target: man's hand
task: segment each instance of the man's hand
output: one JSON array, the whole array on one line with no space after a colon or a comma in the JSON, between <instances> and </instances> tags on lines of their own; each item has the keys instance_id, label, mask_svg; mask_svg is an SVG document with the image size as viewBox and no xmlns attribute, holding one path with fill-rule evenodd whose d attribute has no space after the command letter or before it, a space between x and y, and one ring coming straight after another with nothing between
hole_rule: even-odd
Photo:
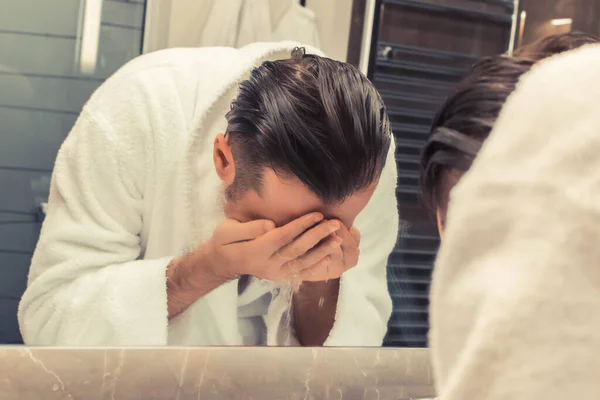
<instances>
[{"instance_id":1,"label":"man's hand","mask_svg":"<svg viewBox=\"0 0 600 400\"><path fill-rule=\"evenodd\" d=\"M322 346L329 335L334 323L338 300L340 277L347 270L357 265L359 254L360 232L355 228L348 229L340 223L341 227L335 235L335 240L342 244L325 259L302 272L299 278L304 281L294 296L294 322L298 339L303 346Z\"/></svg>"},{"instance_id":2,"label":"man's hand","mask_svg":"<svg viewBox=\"0 0 600 400\"><path fill-rule=\"evenodd\" d=\"M338 278L346 271L356 265L359 253L358 248L360 236L355 228L348 230L338 221L323 220L323 214L313 213L297 219L277 229L272 221L260 220L243 223L233 220L226 220L218 226L211 239L189 254L172 262L167 269L167 286L169 317L173 317L188 307L195 301L226 282L236 279L243 275L249 275L277 282L297 281L325 281Z\"/></svg>"},{"instance_id":3,"label":"man's hand","mask_svg":"<svg viewBox=\"0 0 600 400\"><path fill-rule=\"evenodd\" d=\"M360 253L359 244L360 246L360 233L358 229L354 227L347 229L344 225L340 223L340 228L336 233L331 235L331 240L339 244L329 255L311 267L302 271L298 278L303 281L325 281L340 278L343 273L357 265Z\"/></svg>"},{"instance_id":4,"label":"man's hand","mask_svg":"<svg viewBox=\"0 0 600 400\"><path fill-rule=\"evenodd\" d=\"M344 239L334 234L343 228L339 221L325 221L320 213L311 213L276 229L272 221L257 220L246 223L241 223L234 220L226 220L216 229L212 239L203 246L207 255L209 264L213 266L213 273L233 280L242 275L250 275L277 282L290 281L296 278L303 279L304 275L316 278L326 275L330 264L336 260L343 260L341 248ZM334 268L331 277L340 272L341 268ZM305 272L312 270L309 274ZM316 273L322 271L321 275Z\"/></svg>"}]
</instances>

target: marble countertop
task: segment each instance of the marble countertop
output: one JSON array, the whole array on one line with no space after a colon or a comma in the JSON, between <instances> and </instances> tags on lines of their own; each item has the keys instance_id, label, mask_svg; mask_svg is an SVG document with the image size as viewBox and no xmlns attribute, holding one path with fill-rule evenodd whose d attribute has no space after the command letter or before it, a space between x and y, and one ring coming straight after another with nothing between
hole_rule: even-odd
<instances>
[{"instance_id":1,"label":"marble countertop","mask_svg":"<svg viewBox=\"0 0 600 400\"><path fill-rule=\"evenodd\" d=\"M9 346L0 348L0 396L2 400L45 400L68 399L72 400L121 399L217 400L240 399L269 400L304 400L351 399L396 400L434 396L427 349L285 348L174 348L80 349Z\"/></svg>"}]
</instances>

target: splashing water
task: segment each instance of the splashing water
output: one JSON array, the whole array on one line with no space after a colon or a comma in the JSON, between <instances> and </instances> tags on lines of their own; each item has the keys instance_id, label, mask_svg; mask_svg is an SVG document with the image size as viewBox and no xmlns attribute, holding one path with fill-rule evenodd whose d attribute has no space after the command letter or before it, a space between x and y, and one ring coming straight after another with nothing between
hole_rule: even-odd
<instances>
[{"instance_id":1,"label":"splashing water","mask_svg":"<svg viewBox=\"0 0 600 400\"><path fill-rule=\"evenodd\" d=\"M288 345L292 343L293 323L292 319L293 311L293 300L294 294L298 292L301 282L300 280L294 280L286 284L279 288L279 294L278 295L282 297L281 301L287 303L287 305L283 317L282 331L278 335L279 342ZM277 296L278 289L273 289L273 296Z\"/></svg>"},{"instance_id":2,"label":"splashing water","mask_svg":"<svg viewBox=\"0 0 600 400\"><path fill-rule=\"evenodd\" d=\"M320 297L318 306L320 310L321 309L322 309L324 305L324 299L325 301L324 297Z\"/></svg>"},{"instance_id":3,"label":"splashing water","mask_svg":"<svg viewBox=\"0 0 600 400\"><path fill-rule=\"evenodd\" d=\"M282 297L282 302L286 302L287 306L284 312L283 319L283 330L278 334L278 338L283 340L284 345L290 345L293 331L292 327L293 323L292 319L293 313L293 300L294 294L298 293L302 280L295 278L290 282L285 284L280 288L274 288L271 292L274 297L278 295ZM321 296L318 303L318 308L321 309L324 307L325 298Z\"/></svg>"}]
</instances>

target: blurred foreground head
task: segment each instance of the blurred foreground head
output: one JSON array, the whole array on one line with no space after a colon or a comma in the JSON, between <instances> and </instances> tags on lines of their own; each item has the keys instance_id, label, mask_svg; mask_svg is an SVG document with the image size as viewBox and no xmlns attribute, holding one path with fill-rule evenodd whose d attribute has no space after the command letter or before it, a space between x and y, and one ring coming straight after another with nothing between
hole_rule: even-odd
<instances>
[{"instance_id":1,"label":"blurred foreground head","mask_svg":"<svg viewBox=\"0 0 600 400\"><path fill-rule=\"evenodd\" d=\"M503 106L516 87L521 77L526 73L540 60L589 44L600 43L600 38L582 33L570 33L550 36L524 46L517 50L513 56L502 55L481 59L473 68L464 80L460 82L452 95L447 98L435 118L430 131L430 135L421 155L421 190L422 198L427 208L436 215L439 232L443 232L451 190L470 167L484 141L490 134Z\"/></svg>"}]
</instances>

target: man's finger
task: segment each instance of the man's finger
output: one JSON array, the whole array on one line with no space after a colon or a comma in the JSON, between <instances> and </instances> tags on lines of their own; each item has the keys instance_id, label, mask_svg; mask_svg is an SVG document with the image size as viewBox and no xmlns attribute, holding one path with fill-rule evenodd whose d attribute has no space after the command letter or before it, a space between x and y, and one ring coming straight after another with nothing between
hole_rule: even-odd
<instances>
[{"instance_id":1,"label":"man's finger","mask_svg":"<svg viewBox=\"0 0 600 400\"><path fill-rule=\"evenodd\" d=\"M312 266L328 256L331 255L337 251L341 251L340 247L341 243L341 239L337 237L333 236L328 238L322 243L313 248L312 248L303 255L289 262L297 264L297 269L303 269Z\"/></svg>"},{"instance_id":2,"label":"man's finger","mask_svg":"<svg viewBox=\"0 0 600 400\"><path fill-rule=\"evenodd\" d=\"M218 236L220 240L221 244L225 245L240 242L252 240L264 235L275 228L275 224L271 221L267 220L255 220L245 223L241 223L232 219L228 219L221 224L218 231Z\"/></svg>"},{"instance_id":3,"label":"man's finger","mask_svg":"<svg viewBox=\"0 0 600 400\"><path fill-rule=\"evenodd\" d=\"M349 231L354 239L358 247L359 246L360 246L361 235L359 230L355 227L351 227Z\"/></svg>"},{"instance_id":4,"label":"man's finger","mask_svg":"<svg viewBox=\"0 0 600 400\"><path fill-rule=\"evenodd\" d=\"M261 245L268 254L272 255L283 247L294 241L299 236L307 230L323 220L323 215L319 213L311 213L297 219L281 227L274 229L259 239Z\"/></svg>"},{"instance_id":5,"label":"man's finger","mask_svg":"<svg viewBox=\"0 0 600 400\"><path fill-rule=\"evenodd\" d=\"M348 229L344 225L336 233L342 240L341 246L343 251L344 257L344 262L346 267L354 266L358 261L359 254L359 250L358 243L355 238Z\"/></svg>"},{"instance_id":6,"label":"man's finger","mask_svg":"<svg viewBox=\"0 0 600 400\"><path fill-rule=\"evenodd\" d=\"M282 262L284 262L298 258L308 253L312 249L318 247L321 241L324 241L323 245L328 242L325 239L340 228L340 223L336 221L325 221L301 234L297 239L282 248L273 255ZM331 240L337 243L338 239L334 236Z\"/></svg>"},{"instance_id":7,"label":"man's finger","mask_svg":"<svg viewBox=\"0 0 600 400\"><path fill-rule=\"evenodd\" d=\"M328 279L334 279L338 278L334 276L330 276L329 267L333 261L333 259L331 255L325 257L312 266L303 270L296 276L299 281L322 281Z\"/></svg>"}]
</instances>

